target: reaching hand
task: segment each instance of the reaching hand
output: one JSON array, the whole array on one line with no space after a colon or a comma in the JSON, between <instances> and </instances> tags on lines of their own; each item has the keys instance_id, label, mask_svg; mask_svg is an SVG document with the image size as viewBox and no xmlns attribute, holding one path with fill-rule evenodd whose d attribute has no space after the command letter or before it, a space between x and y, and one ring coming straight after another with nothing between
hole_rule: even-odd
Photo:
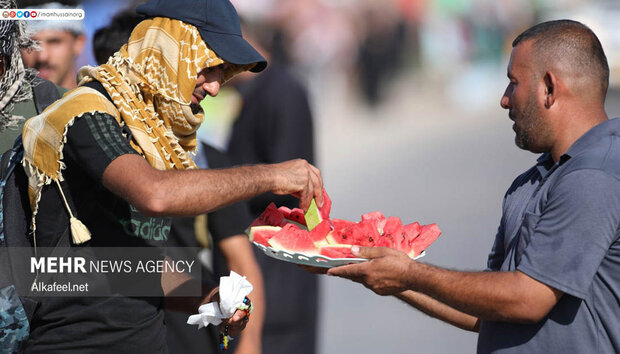
<instances>
[{"instance_id":1,"label":"reaching hand","mask_svg":"<svg viewBox=\"0 0 620 354\"><path fill-rule=\"evenodd\" d=\"M349 279L362 284L379 295L392 295L408 289L407 279L410 275L409 270L413 260L404 253L387 247L365 247L353 246L352 251L357 257L371 259L367 262L342 266L329 269L327 275L337 276Z\"/></svg>"},{"instance_id":2,"label":"reaching hand","mask_svg":"<svg viewBox=\"0 0 620 354\"><path fill-rule=\"evenodd\" d=\"M300 199L300 208L306 211L310 205L312 198L315 198L317 205L322 207L323 203L322 191L323 183L321 173L317 168L302 159L296 159L272 165L275 170L275 184L272 192L276 194L292 194Z\"/></svg>"}]
</instances>

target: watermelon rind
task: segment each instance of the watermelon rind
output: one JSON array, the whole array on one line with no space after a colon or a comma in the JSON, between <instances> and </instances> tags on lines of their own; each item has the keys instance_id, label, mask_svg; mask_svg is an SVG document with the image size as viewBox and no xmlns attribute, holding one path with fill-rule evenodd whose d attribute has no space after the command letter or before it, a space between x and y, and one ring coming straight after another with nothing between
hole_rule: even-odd
<instances>
[{"instance_id":1,"label":"watermelon rind","mask_svg":"<svg viewBox=\"0 0 620 354\"><path fill-rule=\"evenodd\" d=\"M283 227L275 226L269 226L266 225L262 226L253 226L249 228L248 232L248 236L250 241L254 241L255 234L258 232L263 231L277 232L281 230L282 228Z\"/></svg>"},{"instance_id":2,"label":"watermelon rind","mask_svg":"<svg viewBox=\"0 0 620 354\"><path fill-rule=\"evenodd\" d=\"M285 218L282 222L281 226L283 227L287 225L287 224L291 224L302 230L304 230L308 231L308 230L306 225L303 225L292 220L286 219Z\"/></svg>"},{"instance_id":3,"label":"watermelon rind","mask_svg":"<svg viewBox=\"0 0 620 354\"><path fill-rule=\"evenodd\" d=\"M250 241L265 245L265 246L269 246L268 242L269 238L273 237L273 236L283 228L276 226L254 226L249 229L248 236Z\"/></svg>"},{"instance_id":4,"label":"watermelon rind","mask_svg":"<svg viewBox=\"0 0 620 354\"><path fill-rule=\"evenodd\" d=\"M316 227L323 219L321 215L318 207L314 198L313 198L311 202L310 206L304 216L305 216L306 225L307 225L309 231L310 231Z\"/></svg>"}]
</instances>

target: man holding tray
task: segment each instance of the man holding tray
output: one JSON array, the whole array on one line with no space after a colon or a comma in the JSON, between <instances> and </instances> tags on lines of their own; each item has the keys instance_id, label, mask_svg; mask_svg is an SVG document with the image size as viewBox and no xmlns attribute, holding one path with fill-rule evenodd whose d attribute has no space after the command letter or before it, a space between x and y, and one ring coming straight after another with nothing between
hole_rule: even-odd
<instances>
[{"instance_id":1,"label":"man holding tray","mask_svg":"<svg viewBox=\"0 0 620 354\"><path fill-rule=\"evenodd\" d=\"M508 71L509 84L501 100L501 106L509 111L518 147L541 155L534 167L517 177L504 197L503 215L488 261L488 272L460 272L418 263L395 249L352 247L355 254L371 261L329 269L326 274L348 278L361 283L380 295L394 295L427 314L466 330L479 332L478 353L620 353L620 238L620 119L608 119L604 107L609 75L607 60L598 38L589 28L575 21L561 20L542 23L525 31L514 40Z\"/></svg>"}]
</instances>

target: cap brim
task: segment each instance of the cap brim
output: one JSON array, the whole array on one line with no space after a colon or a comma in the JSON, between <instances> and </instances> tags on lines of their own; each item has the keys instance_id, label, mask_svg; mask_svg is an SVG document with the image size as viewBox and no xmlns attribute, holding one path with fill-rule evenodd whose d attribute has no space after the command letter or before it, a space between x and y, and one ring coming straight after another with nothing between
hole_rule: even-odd
<instances>
[{"instance_id":1,"label":"cap brim","mask_svg":"<svg viewBox=\"0 0 620 354\"><path fill-rule=\"evenodd\" d=\"M198 29L201 35L210 48L214 50L217 55L226 61L233 64L244 65L256 63L250 71L255 72L261 72L266 68L267 62L264 57L260 54L244 39L240 36L236 35L211 32L202 29Z\"/></svg>"}]
</instances>

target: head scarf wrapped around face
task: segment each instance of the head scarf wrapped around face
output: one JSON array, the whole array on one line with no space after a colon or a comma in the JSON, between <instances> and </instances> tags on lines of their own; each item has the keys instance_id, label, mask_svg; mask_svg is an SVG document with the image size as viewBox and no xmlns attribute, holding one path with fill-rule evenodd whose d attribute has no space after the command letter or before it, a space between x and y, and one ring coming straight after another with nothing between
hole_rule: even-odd
<instances>
[{"instance_id":1,"label":"head scarf wrapped around face","mask_svg":"<svg viewBox=\"0 0 620 354\"><path fill-rule=\"evenodd\" d=\"M110 114L122 126L127 126L132 132L131 146L144 156L151 166L161 170L196 168L188 153L196 148L196 131L203 119L202 110L194 114L190 107L191 97L196 85L198 73L204 69L225 63L206 44L195 27L177 20L166 18L152 18L141 22L133 31L129 40L107 63L98 67L82 67L78 74L79 86L65 94L62 99L51 105L40 115L29 120L25 125L23 134L24 150L24 165L29 178L29 194L34 219L43 186L54 181L62 181L63 160L62 153L67 129L85 113L101 112ZM81 85L93 80L99 81L111 97L112 102L99 92ZM227 80L239 71L251 69L252 65L242 66L227 65L222 78Z\"/></svg>"},{"instance_id":2,"label":"head scarf wrapped around face","mask_svg":"<svg viewBox=\"0 0 620 354\"><path fill-rule=\"evenodd\" d=\"M190 106L192 93L195 88L198 73L204 69L226 63L205 44L196 27L177 20L166 18L154 18L143 21L134 29L128 42L106 64L96 68L86 67L81 69L78 76L82 84L93 79L101 82L112 98L121 115L123 123L128 125L134 136L135 147L142 153L153 166L159 169L182 169L196 167L186 152L196 149L196 131L203 119L203 112L193 113ZM224 73L224 80L228 79L238 72L250 67L228 66Z\"/></svg>"}]
</instances>

